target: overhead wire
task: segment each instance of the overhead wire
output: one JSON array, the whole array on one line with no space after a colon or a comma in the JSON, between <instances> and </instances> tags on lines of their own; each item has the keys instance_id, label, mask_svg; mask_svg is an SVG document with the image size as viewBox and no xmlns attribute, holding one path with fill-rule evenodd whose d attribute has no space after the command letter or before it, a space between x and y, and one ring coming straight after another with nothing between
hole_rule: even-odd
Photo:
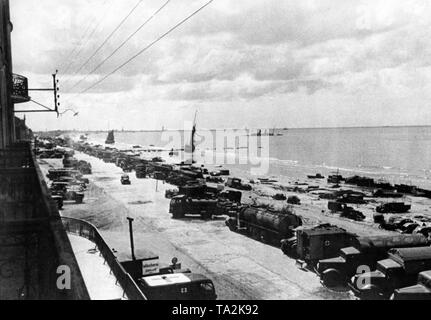
<instances>
[{"instance_id":1,"label":"overhead wire","mask_svg":"<svg viewBox=\"0 0 431 320\"><path fill-rule=\"evenodd\" d=\"M204 9L211 4L215 0L210 0L196 10L185 18L176 24L167 31L146 46L134 55L128 59L123 63L110 72L102 78L96 82L85 89L76 94L71 98L69 100L74 98L81 94L83 94L94 88L103 82L118 71L133 61L138 57L144 53L170 34L195 16Z\"/></svg>"},{"instance_id":2,"label":"overhead wire","mask_svg":"<svg viewBox=\"0 0 431 320\"><path fill-rule=\"evenodd\" d=\"M72 90L75 88L98 70L110 59L121 49L144 27L155 17L169 4L171 0L168 0L158 9L147 19L133 32L118 46L106 57L96 66L85 76L74 85L68 90Z\"/></svg>"},{"instance_id":3,"label":"overhead wire","mask_svg":"<svg viewBox=\"0 0 431 320\"><path fill-rule=\"evenodd\" d=\"M160 36L155 40L141 50L136 54L123 63L98 81L84 90L79 93L84 93L92 89L104 81L118 71L134 60L138 57L156 44L186 22L192 18L209 5L215 0L209 0L206 4L202 6L191 14L172 27L166 32Z\"/></svg>"},{"instance_id":4,"label":"overhead wire","mask_svg":"<svg viewBox=\"0 0 431 320\"><path fill-rule=\"evenodd\" d=\"M144 0L139 0L129 12L120 22L114 29L105 39L88 59L75 71L74 75L78 73L90 62L92 58L94 58L115 34L124 24L136 10L139 6Z\"/></svg>"},{"instance_id":5,"label":"overhead wire","mask_svg":"<svg viewBox=\"0 0 431 320\"><path fill-rule=\"evenodd\" d=\"M106 5L109 0L105 0L102 5L105 9L101 17L95 25L88 36L80 42L79 50L73 55L75 56L69 63L65 69L62 73L67 74L88 43L96 32L102 23L108 10L108 6L107 8Z\"/></svg>"}]
</instances>

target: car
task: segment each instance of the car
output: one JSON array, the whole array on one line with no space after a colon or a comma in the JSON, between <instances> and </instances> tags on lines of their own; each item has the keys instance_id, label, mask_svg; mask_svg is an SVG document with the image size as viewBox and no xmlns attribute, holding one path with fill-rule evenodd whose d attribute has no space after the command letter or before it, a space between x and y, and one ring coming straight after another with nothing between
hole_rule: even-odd
<instances>
[{"instance_id":1,"label":"car","mask_svg":"<svg viewBox=\"0 0 431 320\"><path fill-rule=\"evenodd\" d=\"M122 175L121 177L121 181L120 179L122 185L130 185L131 183L129 175Z\"/></svg>"}]
</instances>

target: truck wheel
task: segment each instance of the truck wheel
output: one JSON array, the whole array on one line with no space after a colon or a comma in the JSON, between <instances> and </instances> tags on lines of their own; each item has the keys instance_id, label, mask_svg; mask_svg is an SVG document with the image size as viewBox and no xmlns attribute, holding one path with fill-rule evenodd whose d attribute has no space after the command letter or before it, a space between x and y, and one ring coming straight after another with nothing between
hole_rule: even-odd
<instances>
[{"instance_id":1,"label":"truck wheel","mask_svg":"<svg viewBox=\"0 0 431 320\"><path fill-rule=\"evenodd\" d=\"M201 214L201 218L204 220L210 220L212 218L212 214L209 212L202 212Z\"/></svg>"},{"instance_id":2,"label":"truck wheel","mask_svg":"<svg viewBox=\"0 0 431 320\"><path fill-rule=\"evenodd\" d=\"M271 242L271 238L269 233L265 231L264 230L261 234L261 241L266 244L269 244Z\"/></svg>"},{"instance_id":3,"label":"truck wheel","mask_svg":"<svg viewBox=\"0 0 431 320\"><path fill-rule=\"evenodd\" d=\"M343 284L343 280L340 273L335 269L328 269L323 272L321 276L322 284L327 287L329 288L333 288L341 286Z\"/></svg>"},{"instance_id":4,"label":"truck wheel","mask_svg":"<svg viewBox=\"0 0 431 320\"><path fill-rule=\"evenodd\" d=\"M283 253L287 255L287 256L294 257L296 256L296 243L288 241L283 241L281 245L281 249Z\"/></svg>"},{"instance_id":5,"label":"truck wheel","mask_svg":"<svg viewBox=\"0 0 431 320\"><path fill-rule=\"evenodd\" d=\"M184 214L176 212L175 211L172 215L172 218L175 219L180 219L184 218Z\"/></svg>"},{"instance_id":6,"label":"truck wheel","mask_svg":"<svg viewBox=\"0 0 431 320\"><path fill-rule=\"evenodd\" d=\"M380 290L379 287L378 287L374 285L370 285L363 288L363 289L360 296L361 300L381 300L383 299L383 295L382 295Z\"/></svg>"},{"instance_id":7,"label":"truck wheel","mask_svg":"<svg viewBox=\"0 0 431 320\"><path fill-rule=\"evenodd\" d=\"M230 231L234 232L238 231L237 230L236 226L235 226L231 224L229 224L229 226L228 226Z\"/></svg>"},{"instance_id":8,"label":"truck wheel","mask_svg":"<svg viewBox=\"0 0 431 320\"><path fill-rule=\"evenodd\" d=\"M78 204L82 204L83 202L83 198L85 198L81 195L76 195L76 200L74 201Z\"/></svg>"}]
</instances>

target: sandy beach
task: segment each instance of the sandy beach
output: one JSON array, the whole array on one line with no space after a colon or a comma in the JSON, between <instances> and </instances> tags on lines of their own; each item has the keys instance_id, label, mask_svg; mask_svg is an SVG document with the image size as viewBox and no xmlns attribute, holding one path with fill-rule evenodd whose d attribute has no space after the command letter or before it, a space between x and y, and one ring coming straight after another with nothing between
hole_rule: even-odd
<instances>
[{"instance_id":1,"label":"sandy beach","mask_svg":"<svg viewBox=\"0 0 431 320\"><path fill-rule=\"evenodd\" d=\"M81 153L76 153L76 159L89 161L93 167L93 175L88 176L91 182L85 195L84 205L65 204L62 215L86 220L96 225L110 246L118 251L129 251L129 236L126 216L134 218L135 241L137 249L148 250L160 256L161 263L168 264L173 256L178 257L183 266L197 273L205 274L214 281L219 299L349 299L346 293L334 293L322 287L317 276L313 273L300 270L296 265L294 260L284 255L279 248L272 247L230 231L225 225L223 217L210 221L203 221L196 219L173 220L168 212L170 200L164 197L165 190L176 187L150 179L138 180L131 174L132 185L124 186L120 184L122 170L113 165ZM40 160L41 166L45 173L51 167L61 167L61 160Z\"/></svg>"},{"instance_id":2,"label":"sandy beach","mask_svg":"<svg viewBox=\"0 0 431 320\"><path fill-rule=\"evenodd\" d=\"M184 267L210 277L214 282L220 299L350 299L349 294L329 291L320 284L319 279L314 273L301 270L296 265L294 260L284 255L279 248L264 244L242 235L231 232L225 225L225 217L219 217L209 221L194 219L174 220L168 212L170 200L165 198L165 191L177 187L151 179L136 179L134 173L129 175L132 183L128 186L121 185L120 180L123 171L113 164L106 163L99 159L76 151L75 158L89 162L93 168L93 174L89 176L90 183L85 194L84 205L66 204L61 215L89 221L98 227L110 246L117 251L129 252L129 238L127 217L134 218L135 243L138 250L150 251L160 257L160 262L167 265L173 257L177 257ZM281 210L286 201L276 201L271 197L277 193L300 196L301 204L293 207L294 212L301 216L305 225L314 225L322 223L334 224L360 236L367 236L397 233L382 230L372 221L378 199L370 199L368 204L357 206L351 204L365 214L366 218L363 222L353 221L327 211L327 200L320 199L317 193L329 189L326 180L314 180L306 178L300 181L291 180L287 177L281 177L271 184L254 183L252 191L243 192L243 203L248 204L254 203L270 205ZM408 201L414 203L412 214L428 215L429 199L409 197ZM61 160L40 160L42 168L46 173L48 169L62 167ZM299 194L290 190L296 187L303 188L305 184L318 186L320 190ZM232 170L230 174L249 180L239 171ZM356 191L365 191L359 187L343 186Z\"/></svg>"}]
</instances>

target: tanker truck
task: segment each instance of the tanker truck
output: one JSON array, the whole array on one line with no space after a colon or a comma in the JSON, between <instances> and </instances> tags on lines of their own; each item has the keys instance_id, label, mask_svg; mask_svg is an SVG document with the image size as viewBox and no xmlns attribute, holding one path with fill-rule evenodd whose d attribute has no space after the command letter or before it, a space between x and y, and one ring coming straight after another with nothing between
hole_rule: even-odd
<instances>
[{"instance_id":1,"label":"tanker truck","mask_svg":"<svg viewBox=\"0 0 431 320\"><path fill-rule=\"evenodd\" d=\"M354 276L349 283L350 288L357 298L374 300L383 299L388 299L396 289L398 289L414 285L418 278L419 273L426 271L431 269L431 247L427 246L426 247L408 248L401 248L391 249L388 253L388 258L377 262L376 270L371 272L362 273Z\"/></svg>"},{"instance_id":2,"label":"tanker truck","mask_svg":"<svg viewBox=\"0 0 431 320\"><path fill-rule=\"evenodd\" d=\"M320 260L315 271L320 277L322 284L329 288L333 288L345 286L350 278L357 274L359 266L366 266L371 270L375 270L377 261L386 258L388 251L393 248L404 248L425 246L431 242L424 235L383 235L385 236L365 237L361 237L357 239L357 243L350 247L342 248L339 253L339 256L331 259Z\"/></svg>"},{"instance_id":3,"label":"tanker truck","mask_svg":"<svg viewBox=\"0 0 431 320\"><path fill-rule=\"evenodd\" d=\"M290 238L294 233L294 229L302 225L302 219L298 216L287 210L277 211L252 206L250 207L243 207L236 213L226 220L226 224L231 231L247 235L259 241L270 244L275 245L279 248L281 239Z\"/></svg>"}]
</instances>

